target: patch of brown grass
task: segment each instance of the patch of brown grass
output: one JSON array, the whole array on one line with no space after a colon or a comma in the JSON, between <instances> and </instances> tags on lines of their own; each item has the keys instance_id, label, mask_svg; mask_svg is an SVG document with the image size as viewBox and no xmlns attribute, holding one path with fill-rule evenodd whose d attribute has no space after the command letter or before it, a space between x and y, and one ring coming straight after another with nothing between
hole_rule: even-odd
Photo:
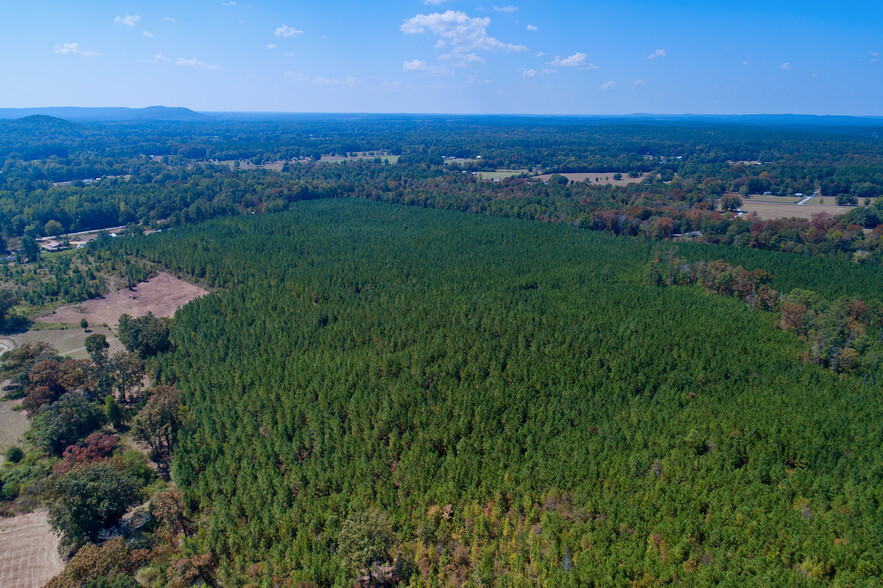
<instances>
[{"instance_id":1,"label":"patch of brown grass","mask_svg":"<svg viewBox=\"0 0 883 588\"><path fill-rule=\"evenodd\" d=\"M177 278L164 272L130 289L125 288L111 292L103 296L77 304L60 307L52 314L36 319L43 322L76 325L85 317L90 325L99 325L104 324L115 329L120 316L125 313L135 317L145 315L149 312L161 317L171 317L177 309L192 300L208 293L205 289Z\"/></svg>"}]
</instances>

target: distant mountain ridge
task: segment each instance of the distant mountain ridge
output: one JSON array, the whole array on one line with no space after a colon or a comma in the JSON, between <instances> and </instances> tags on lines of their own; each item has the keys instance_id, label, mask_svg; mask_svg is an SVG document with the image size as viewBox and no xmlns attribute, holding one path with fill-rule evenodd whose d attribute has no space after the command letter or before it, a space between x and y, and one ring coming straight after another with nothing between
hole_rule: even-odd
<instances>
[{"instance_id":1,"label":"distant mountain ridge","mask_svg":"<svg viewBox=\"0 0 883 588\"><path fill-rule=\"evenodd\" d=\"M148 121L204 121L213 120L210 116L196 112L184 107L151 106L144 108L106 107L49 107L27 108L0 108L0 119L18 119L37 115L48 116L78 122L92 121L97 122Z\"/></svg>"}]
</instances>

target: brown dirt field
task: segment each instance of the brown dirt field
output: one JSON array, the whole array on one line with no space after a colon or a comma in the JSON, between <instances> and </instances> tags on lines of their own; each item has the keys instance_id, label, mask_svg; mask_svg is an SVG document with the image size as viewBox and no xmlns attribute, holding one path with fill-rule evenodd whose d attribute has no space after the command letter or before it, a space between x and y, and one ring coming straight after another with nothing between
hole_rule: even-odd
<instances>
[{"instance_id":1,"label":"brown dirt field","mask_svg":"<svg viewBox=\"0 0 883 588\"><path fill-rule=\"evenodd\" d=\"M52 314L36 319L43 322L78 325L82 318L86 318L89 324L97 326L103 324L115 329L120 315L127 313L134 317L145 315L149 312L161 317L171 317L177 309L192 300L208 293L205 289L177 278L164 272L145 282L139 284L132 290L124 288L78 304L60 307Z\"/></svg>"},{"instance_id":2,"label":"brown dirt field","mask_svg":"<svg viewBox=\"0 0 883 588\"><path fill-rule=\"evenodd\" d=\"M614 180L613 175L618 172L605 172L597 173L593 172L591 173L565 173L559 174L570 180L578 182L582 182L588 179L594 184L602 184L607 185L622 186L639 183L643 180L645 176L637 178L631 178L624 174L621 180ZM548 182L553 174L544 174L535 177L542 181Z\"/></svg>"},{"instance_id":3,"label":"brown dirt field","mask_svg":"<svg viewBox=\"0 0 883 588\"><path fill-rule=\"evenodd\" d=\"M830 205L808 204L799 206L792 204L781 204L775 203L759 202L752 200L744 200L741 210L747 213L756 212L759 217L764 220L772 220L782 218L790 218L794 217L798 218L811 219L814 214L825 213L833 217L847 213L856 207Z\"/></svg>"},{"instance_id":4,"label":"brown dirt field","mask_svg":"<svg viewBox=\"0 0 883 588\"><path fill-rule=\"evenodd\" d=\"M0 585L4 588L40 588L64 569L64 563L58 553L58 539L49 526L46 511L39 511L33 513L0 520Z\"/></svg>"}]
</instances>

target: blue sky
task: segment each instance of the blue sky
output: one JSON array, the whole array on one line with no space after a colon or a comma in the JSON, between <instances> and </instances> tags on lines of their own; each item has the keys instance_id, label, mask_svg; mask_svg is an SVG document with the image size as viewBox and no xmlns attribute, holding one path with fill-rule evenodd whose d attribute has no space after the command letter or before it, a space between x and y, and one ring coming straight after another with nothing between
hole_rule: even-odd
<instances>
[{"instance_id":1,"label":"blue sky","mask_svg":"<svg viewBox=\"0 0 883 588\"><path fill-rule=\"evenodd\" d=\"M657 113L785 113L883 115L883 2L828 2L783 0L616 2L502 0L497 3L445 0L303 2L262 0L208 1L5 1L0 9L0 49L3 53L0 107L178 105L204 111L508 113L590 114Z\"/></svg>"}]
</instances>

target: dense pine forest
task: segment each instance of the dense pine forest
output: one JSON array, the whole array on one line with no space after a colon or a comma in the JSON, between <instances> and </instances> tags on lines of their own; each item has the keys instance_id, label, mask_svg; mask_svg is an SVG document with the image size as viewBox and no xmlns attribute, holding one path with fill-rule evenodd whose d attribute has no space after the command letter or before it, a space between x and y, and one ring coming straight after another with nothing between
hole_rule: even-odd
<instances>
[{"instance_id":1,"label":"dense pine forest","mask_svg":"<svg viewBox=\"0 0 883 588\"><path fill-rule=\"evenodd\" d=\"M182 394L182 422L171 470L188 514L199 522L184 550L217 562L217 580L225 585L350 585L359 578L416 585L731 585L872 585L883 571L881 379L808 361L810 345L797 331L780 329L780 315L690 283L653 283L654 260L675 254L655 243L540 223L347 200L322 200L293 205L288 213L221 219L148 236L111 240L96 245L96 256L142 257L221 290L181 309L170 327L171 351L158 357L157 376ZM883 285L881 274L850 262L690 244L676 251L686 263L719 259L768 272L774 287L815 289L821 298L875 298ZM868 318L867 333L881 325Z\"/></svg>"}]
</instances>

